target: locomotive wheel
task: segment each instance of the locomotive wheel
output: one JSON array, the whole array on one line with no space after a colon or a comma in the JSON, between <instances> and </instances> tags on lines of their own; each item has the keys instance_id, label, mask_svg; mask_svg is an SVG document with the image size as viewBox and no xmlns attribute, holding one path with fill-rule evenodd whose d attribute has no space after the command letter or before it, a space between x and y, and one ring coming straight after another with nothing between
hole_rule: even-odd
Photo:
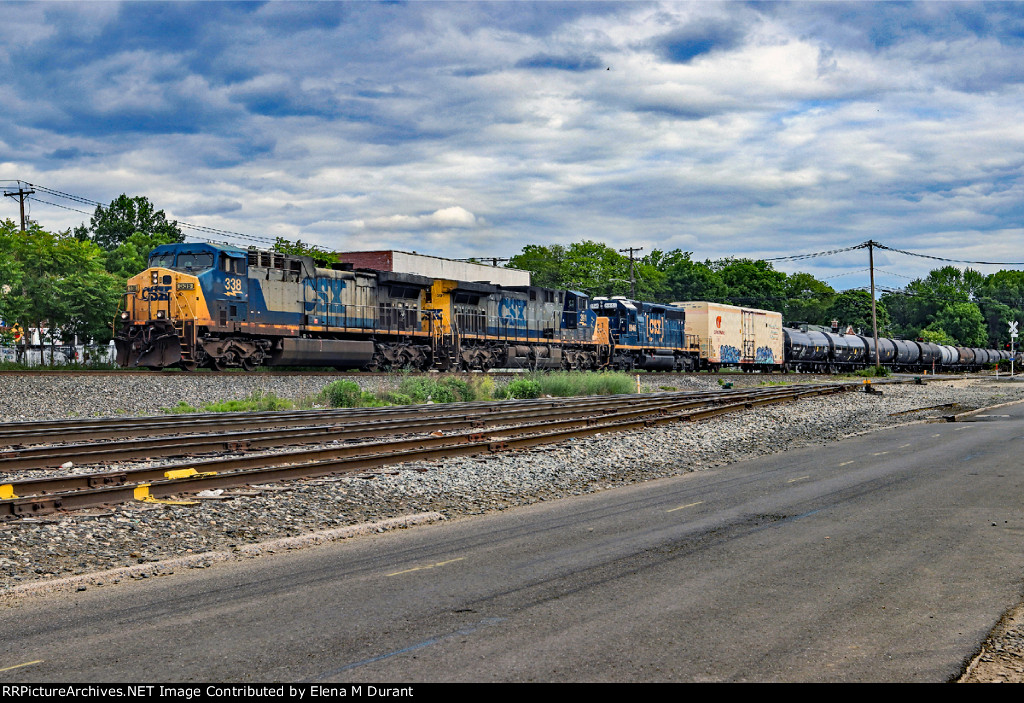
<instances>
[{"instance_id":1,"label":"locomotive wheel","mask_svg":"<svg viewBox=\"0 0 1024 703\"><path fill-rule=\"evenodd\" d=\"M214 371L220 372L224 371L227 367L225 361L221 358L217 358L211 357L208 363L210 368Z\"/></svg>"},{"instance_id":2,"label":"locomotive wheel","mask_svg":"<svg viewBox=\"0 0 1024 703\"><path fill-rule=\"evenodd\" d=\"M395 365L395 368L403 370L406 369L415 369L417 365L414 360L413 355L409 350L403 350L399 355L398 360Z\"/></svg>"},{"instance_id":3,"label":"locomotive wheel","mask_svg":"<svg viewBox=\"0 0 1024 703\"><path fill-rule=\"evenodd\" d=\"M247 372L254 371L258 364L253 360L249 356L241 361L241 365L243 369Z\"/></svg>"},{"instance_id":4,"label":"locomotive wheel","mask_svg":"<svg viewBox=\"0 0 1024 703\"><path fill-rule=\"evenodd\" d=\"M180 367L185 371L189 372L193 372L197 369L198 365L196 361L180 361Z\"/></svg>"}]
</instances>

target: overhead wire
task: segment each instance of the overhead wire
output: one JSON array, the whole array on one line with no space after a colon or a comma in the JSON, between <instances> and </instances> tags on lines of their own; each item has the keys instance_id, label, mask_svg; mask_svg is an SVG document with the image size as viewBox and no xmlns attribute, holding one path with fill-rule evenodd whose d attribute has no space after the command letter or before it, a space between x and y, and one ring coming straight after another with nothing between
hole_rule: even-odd
<instances>
[{"instance_id":1,"label":"overhead wire","mask_svg":"<svg viewBox=\"0 0 1024 703\"><path fill-rule=\"evenodd\" d=\"M955 259L911 252L880 244L876 241L870 240L854 246L809 253L765 258L760 261L801 261L836 255L873 247L880 250L908 256L960 264L972 264L990 266L1024 266L1024 261L973 261L965 259ZM276 244L276 239L256 234L250 234L196 224L182 220L175 220L179 226L205 233L246 239L265 244ZM6 179L1 182L24 183L43 192L83 205L89 205L103 208L103 204L80 195L19 179ZM79 210L40 199L31 196L29 200L87 215L91 214ZM847 274L842 273L826 278L831 278ZM896 272L890 275L901 275Z\"/></svg>"},{"instance_id":2,"label":"overhead wire","mask_svg":"<svg viewBox=\"0 0 1024 703\"><path fill-rule=\"evenodd\" d=\"M984 261L974 261L940 257L913 252L893 248L875 242L874 246L879 249L911 256L954 263L958 263L982 265L1019 266L1024 266L1024 262L1006 262Z\"/></svg>"},{"instance_id":3,"label":"overhead wire","mask_svg":"<svg viewBox=\"0 0 1024 703\"><path fill-rule=\"evenodd\" d=\"M207 234L230 237L270 244L276 244L276 239L267 237L242 233L195 224L181 220L175 220L178 226ZM102 208L107 207L97 201L26 181L17 180L18 183L24 183L30 187L51 195L73 201L80 204L91 205ZM94 214L38 198L30 196L27 199L86 215ZM194 235L185 235L198 239L202 238Z\"/></svg>"},{"instance_id":4,"label":"overhead wire","mask_svg":"<svg viewBox=\"0 0 1024 703\"><path fill-rule=\"evenodd\" d=\"M869 244L864 243L854 246L819 252L801 254L779 257L767 258L761 260L765 261L791 261L829 256L840 253L866 248Z\"/></svg>"}]
</instances>

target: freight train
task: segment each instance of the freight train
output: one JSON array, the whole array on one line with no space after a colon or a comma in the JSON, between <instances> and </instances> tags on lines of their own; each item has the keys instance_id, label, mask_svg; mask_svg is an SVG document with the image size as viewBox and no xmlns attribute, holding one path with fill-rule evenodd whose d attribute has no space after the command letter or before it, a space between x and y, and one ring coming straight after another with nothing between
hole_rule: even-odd
<instances>
[{"instance_id":1,"label":"freight train","mask_svg":"<svg viewBox=\"0 0 1024 703\"><path fill-rule=\"evenodd\" d=\"M129 280L114 337L119 365L157 369L173 367L253 370L261 366L330 366L342 369L488 370L494 368L692 371L735 366L748 370L833 371L860 368L873 362L873 340L863 337L783 329L780 314L707 303L656 304L617 297L592 297L577 291L442 279L409 273L359 270L343 263L321 268L311 257L206 243L160 245L150 253L147 269ZM916 371L936 362L945 369L974 368L998 358L999 351L949 348L901 340L879 340L883 364Z\"/></svg>"}]
</instances>

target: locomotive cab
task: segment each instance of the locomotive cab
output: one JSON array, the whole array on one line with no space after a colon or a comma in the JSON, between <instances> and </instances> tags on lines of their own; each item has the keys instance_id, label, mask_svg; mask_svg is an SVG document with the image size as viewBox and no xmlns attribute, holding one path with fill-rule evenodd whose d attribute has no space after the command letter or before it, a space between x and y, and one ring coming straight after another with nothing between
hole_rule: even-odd
<instances>
[{"instance_id":1,"label":"locomotive cab","mask_svg":"<svg viewBox=\"0 0 1024 703\"><path fill-rule=\"evenodd\" d=\"M114 339L118 363L123 366L137 366L160 368L177 365L193 369L197 363L197 337L201 328L217 325L226 327L235 322L244 322L248 313L245 250L200 243L163 245L156 248L150 253L149 268L128 280L120 320L121 326Z\"/></svg>"}]
</instances>

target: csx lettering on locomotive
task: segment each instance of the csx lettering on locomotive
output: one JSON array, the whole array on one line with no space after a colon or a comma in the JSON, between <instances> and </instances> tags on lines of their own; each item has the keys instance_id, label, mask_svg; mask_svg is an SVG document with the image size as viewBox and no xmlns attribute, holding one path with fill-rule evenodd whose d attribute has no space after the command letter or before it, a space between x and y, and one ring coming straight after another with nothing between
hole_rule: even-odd
<instances>
[{"instance_id":1,"label":"csx lettering on locomotive","mask_svg":"<svg viewBox=\"0 0 1024 703\"><path fill-rule=\"evenodd\" d=\"M486 370L490 368L695 370L735 365L748 370L851 370L873 364L874 342L869 337L783 330L780 313L702 302L661 304L617 298L594 297L578 291L438 279L410 273L318 267L310 257L203 243L187 243L158 246L150 255L150 268L128 281L120 327L114 334L118 362L124 366L197 368L316 365L350 369ZM924 342L879 339L882 364L913 370L938 366L969 370L1000 358L1002 351L935 346ZM153 284L158 278L176 286Z\"/></svg>"}]
</instances>

